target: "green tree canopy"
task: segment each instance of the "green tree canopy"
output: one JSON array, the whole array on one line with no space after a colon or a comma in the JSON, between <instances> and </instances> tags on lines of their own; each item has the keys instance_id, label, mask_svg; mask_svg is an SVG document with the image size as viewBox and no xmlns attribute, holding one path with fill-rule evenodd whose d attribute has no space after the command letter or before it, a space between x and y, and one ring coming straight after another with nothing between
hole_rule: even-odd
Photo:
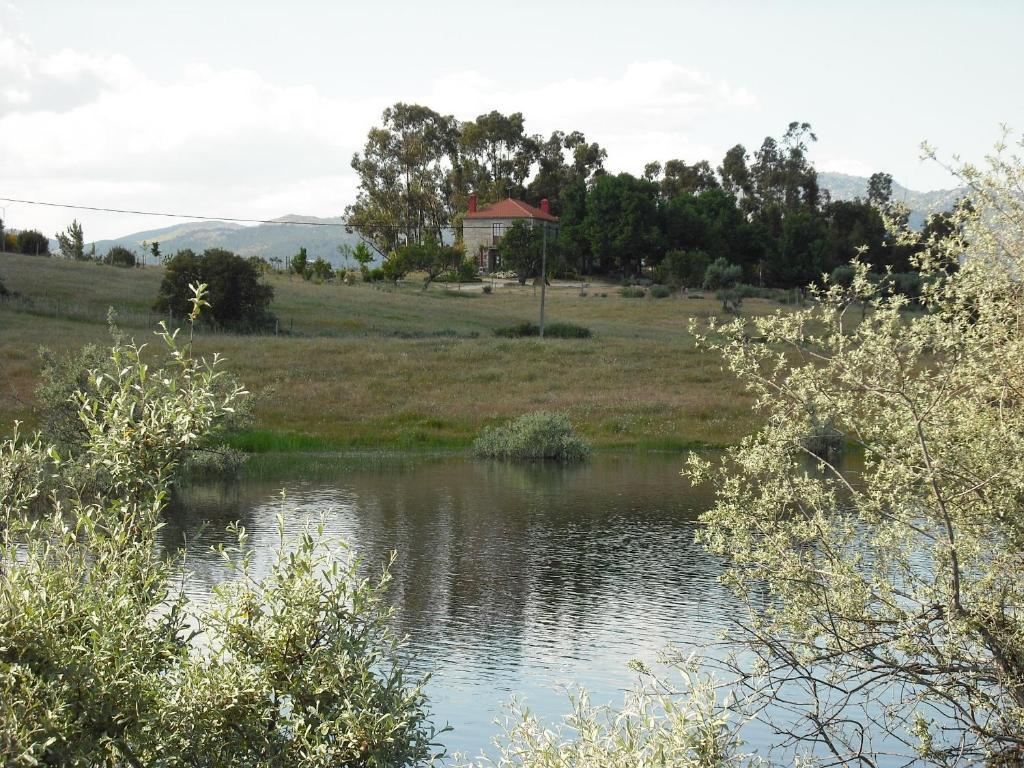
<instances>
[{"instance_id":1,"label":"green tree canopy","mask_svg":"<svg viewBox=\"0 0 1024 768\"><path fill-rule=\"evenodd\" d=\"M460 155L460 181L465 188L475 191L482 201L494 201L510 195L522 197L525 191L525 183L540 152L540 138L526 134L523 115L519 113L504 115L496 110L460 125L458 131Z\"/></svg>"},{"instance_id":2,"label":"green tree canopy","mask_svg":"<svg viewBox=\"0 0 1024 768\"><path fill-rule=\"evenodd\" d=\"M356 230L382 254L392 253L399 245L420 242L425 234L431 234L440 242L454 215L452 172L458 152L458 126L453 117L442 115L422 105L397 103L383 112L381 126L370 129L362 154L356 153L352 159L352 166L360 179L356 201L345 210L350 230Z\"/></svg>"},{"instance_id":3,"label":"green tree canopy","mask_svg":"<svg viewBox=\"0 0 1024 768\"><path fill-rule=\"evenodd\" d=\"M332 279L334 275L334 271L330 263L321 257L317 257L309 268L309 271L313 277L321 281L326 281Z\"/></svg>"},{"instance_id":4,"label":"green tree canopy","mask_svg":"<svg viewBox=\"0 0 1024 768\"><path fill-rule=\"evenodd\" d=\"M518 219L505 231L499 246L499 251L502 269L516 272L520 284L525 284L527 280L539 275L541 267L543 240L543 231L541 226L535 226L523 219ZM553 247L550 242L548 247Z\"/></svg>"},{"instance_id":5,"label":"green tree canopy","mask_svg":"<svg viewBox=\"0 0 1024 768\"><path fill-rule=\"evenodd\" d=\"M697 194L719 188L719 183L714 171L707 161L700 161L691 165L681 160L674 159L666 162L663 167L658 163L652 164L645 168L645 179L649 171L653 174L650 180L658 181L662 198L670 199L683 194Z\"/></svg>"},{"instance_id":6,"label":"green tree canopy","mask_svg":"<svg viewBox=\"0 0 1024 768\"><path fill-rule=\"evenodd\" d=\"M31 230L22 230L17 233L17 249L19 253L30 255L50 255L49 239L39 231Z\"/></svg>"},{"instance_id":7,"label":"green tree canopy","mask_svg":"<svg viewBox=\"0 0 1024 768\"><path fill-rule=\"evenodd\" d=\"M292 273L308 279L309 275L308 271L309 265L307 250L305 247L300 247L299 251L289 260L289 271Z\"/></svg>"},{"instance_id":8,"label":"green tree canopy","mask_svg":"<svg viewBox=\"0 0 1024 768\"><path fill-rule=\"evenodd\" d=\"M137 265L136 257L134 252L122 246L112 246L103 259L103 263L110 265L124 267L133 267Z\"/></svg>"},{"instance_id":9,"label":"green tree canopy","mask_svg":"<svg viewBox=\"0 0 1024 768\"><path fill-rule=\"evenodd\" d=\"M73 221L64 232L58 233L55 236L63 258L77 260L81 261L87 258L84 245L84 235L82 225L76 220Z\"/></svg>"},{"instance_id":10,"label":"green tree canopy","mask_svg":"<svg viewBox=\"0 0 1024 768\"><path fill-rule=\"evenodd\" d=\"M616 175L602 175L597 178L587 198L583 228L596 266L602 271L616 271L630 275L638 274L644 259L656 264L661 254L661 234L659 229L657 201L658 188L655 183L624 173Z\"/></svg>"},{"instance_id":11,"label":"green tree canopy","mask_svg":"<svg viewBox=\"0 0 1024 768\"><path fill-rule=\"evenodd\" d=\"M360 267L360 271L364 272L368 269L368 265L373 262L373 254L364 242L359 242L353 250L352 255Z\"/></svg>"},{"instance_id":12,"label":"green tree canopy","mask_svg":"<svg viewBox=\"0 0 1024 768\"><path fill-rule=\"evenodd\" d=\"M568 198L581 186L585 188L595 177L604 173L603 163L608 153L595 142L588 142L583 133L576 131L566 134L555 130L547 141L538 141L537 170L525 193L526 200L536 205L543 199L548 199L552 214L561 216L569 211L570 202Z\"/></svg>"},{"instance_id":13,"label":"green tree canopy","mask_svg":"<svg viewBox=\"0 0 1024 768\"><path fill-rule=\"evenodd\" d=\"M890 202L892 198L892 190L893 180L890 174L882 172L876 172L870 176L868 183L867 196L867 201L873 206L884 209Z\"/></svg>"},{"instance_id":14,"label":"green tree canopy","mask_svg":"<svg viewBox=\"0 0 1024 768\"><path fill-rule=\"evenodd\" d=\"M711 259L724 258L741 266L746 273L752 277L764 255L764 245L759 228L746 219L733 196L721 188L713 188L699 194L682 193L665 202L661 209L661 227L666 248L687 251L699 250L707 254Z\"/></svg>"},{"instance_id":15,"label":"green tree canopy","mask_svg":"<svg viewBox=\"0 0 1024 768\"><path fill-rule=\"evenodd\" d=\"M168 311L176 318L186 318L190 310L191 286L202 283L208 285L211 310L205 315L207 322L220 327L243 331L264 330L273 326L274 317L268 309L274 292L272 287L260 281L260 272L251 262L225 249L207 249L200 257L189 250L178 251L166 264L155 307L158 311Z\"/></svg>"},{"instance_id":16,"label":"green tree canopy","mask_svg":"<svg viewBox=\"0 0 1024 768\"><path fill-rule=\"evenodd\" d=\"M445 270L457 269L464 258L464 252L458 248L441 244L428 235L422 243L403 246L386 261L386 271L391 279L396 279L410 272L425 272L424 289Z\"/></svg>"}]
</instances>

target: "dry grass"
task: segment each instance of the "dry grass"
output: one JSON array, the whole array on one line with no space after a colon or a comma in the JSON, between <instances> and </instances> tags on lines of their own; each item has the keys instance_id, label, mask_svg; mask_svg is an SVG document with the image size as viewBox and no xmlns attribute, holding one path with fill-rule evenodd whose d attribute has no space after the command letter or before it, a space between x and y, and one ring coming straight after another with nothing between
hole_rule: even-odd
<instances>
[{"instance_id":1,"label":"dry grass","mask_svg":"<svg viewBox=\"0 0 1024 768\"><path fill-rule=\"evenodd\" d=\"M557 286L548 290L547 319L588 326L596 336L587 340L496 339L493 328L537 318L539 290L498 283L492 294L433 286L425 292L415 285L392 289L363 285L314 284L285 276L269 277L277 292L273 309L292 336L247 337L208 333L198 336L197 347L202 353L221 352L232 370L259 396L256 430L239 438L239 445L254 450L289 448L371 448L460 447L468 445L481 427L539 409L565 411L587 439L599 446L664 448L730 444L756 427L748 397L713 356L696 350L686 328L690 317L704 318L719 311L714 298L622 299L613 286L594 286L582 297L579 284ZM10 289L33 301L0 303L0 423L4 432L15 417L31 421L29 411L38 368L38 346L67 350L106 340L105 309L113 304L122 314L122 326L138 340L145 339L158 318L149 311L162 274L158 268L135 270L0 254L0 273ZM778 304L750 300L743 306L747 312L772 311Z\"/></svg>"}]
</instances>

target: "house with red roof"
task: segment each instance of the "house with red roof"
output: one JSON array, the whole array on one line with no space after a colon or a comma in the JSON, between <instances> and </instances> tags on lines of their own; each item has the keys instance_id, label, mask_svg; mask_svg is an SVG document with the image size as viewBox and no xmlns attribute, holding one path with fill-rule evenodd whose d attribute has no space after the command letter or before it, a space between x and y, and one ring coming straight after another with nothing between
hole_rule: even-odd
<instances>
[{"instance_id":1,"label":"house with red roof","mask_svg":"<svg viewBox=\"0 0 1024 768\"><path fill-rule=\"evenodd\" d=\"M463 222L463 240L467 256L475 259L481 273L490 273L501 269L498 246L506 230L517 220L525 220L533 226L544 226L548 228L549 241L557 235L559 219L550 213L548 199L542 200L539 208L517 199L508 198L478 209L476 194L470 196L469 207Z\"/></svg>"}]
</instances>

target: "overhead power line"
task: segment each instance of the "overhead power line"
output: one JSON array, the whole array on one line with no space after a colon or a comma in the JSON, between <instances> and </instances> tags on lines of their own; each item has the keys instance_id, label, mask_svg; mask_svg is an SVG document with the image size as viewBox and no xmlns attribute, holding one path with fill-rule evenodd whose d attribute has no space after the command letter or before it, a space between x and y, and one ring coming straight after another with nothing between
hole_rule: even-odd
<instances>
[{"instance_id":1,"label":"overhead power line","mask_svg":"<svg viewBox=\"0 0 1024 768\"><path fill-rule=\"evenodd\" d=\"M0 202L14 203L67 209L151 216L181 219L276 225L291 225L329 227L354 228L358 226L347 221L337 222L311 221L293 221L202 215L114 208L50 202L4 197L0 197ZM386 229L405 231L415 228L407 224L388 224L376 223L370 229ZM465 219L460 225L465 229L491 228L491 223L479 224ZM438 225L450 230L454 225L450 221Z\"/></svg>"},{"instance_id":2,"label":"overhead power line","mask_svg":"<svg viewBox=\"0 0 1024 768\"><path fill-rule=\"evenodd\" d=\"M0 197L0 201L14 203L79 210L165 217L171 218L260 224L281 225L299 225L310 226L343 227L349 226L347 222L297 221L287 221L232 217L185 214L164 212L109 208L105 207L68 204L30 200Z\"/></svg>"}]
</instances>

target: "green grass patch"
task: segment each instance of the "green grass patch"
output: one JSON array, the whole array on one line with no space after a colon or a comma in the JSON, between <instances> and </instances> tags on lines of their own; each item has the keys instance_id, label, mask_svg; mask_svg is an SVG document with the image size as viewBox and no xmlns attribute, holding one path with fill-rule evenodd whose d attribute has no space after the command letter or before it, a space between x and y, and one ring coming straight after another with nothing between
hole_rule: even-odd
<instances>
[{"instance_id":1,"label":"green grass patch","mask_svg":"<svg viewBox=\"0 0 1024 768\"><path fill-rule=\"evenodd\" d=\"M593 298L605 291L613 296L619 286L594 281L580 297L580 284L557 281L546 291L549 316L561 322L546 324L545 336L566 339L542 344L533 332L494 336L495 329L519 325L539 312L540 290L507 282L495 284L491 295L476 301L445 301L443 286L400 285L378 290L371 283L317 285L291 275L268 275L276 291L272 309L280 319L281 336L246 336L200 331L194 340L197 355L222 354L225 367L257 395L252 429L233 438L233 447L258 455L406 451L416 455L467 449L483 428L537 410L567 413L582 436L599 448L651 449L733 444L760 424L761 418L750 410L751 397L714 354L696 348L686 328L690 317L701 323L722 310L713 296L685 301L619 301ZM121 269L6 253L0 260L0 271L8 288L34 303L0 301L0 434L9 434L14 419L23 420L25 432L39 425L33 408L40 369L39 345L67 354L89 343L108 345L107 307L117 306L124 333L155 350L153 331L162 316L149 310L162 276L162 268ZM754 297L743 302L744 316L776 311L778 303Z\"/></svg>"}]
</instances>

